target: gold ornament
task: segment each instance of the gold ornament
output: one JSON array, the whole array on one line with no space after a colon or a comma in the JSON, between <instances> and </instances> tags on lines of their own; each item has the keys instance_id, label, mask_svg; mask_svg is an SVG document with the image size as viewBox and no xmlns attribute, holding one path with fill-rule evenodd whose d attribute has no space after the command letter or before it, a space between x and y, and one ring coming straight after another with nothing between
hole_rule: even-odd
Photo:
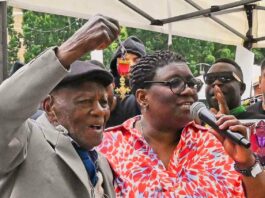
<instances>
[{"instance_id":1,"label":"gold ornament","mask_svg":"<svg viewBox=\"0 0 265 198\"><path fill-rule=\"evenodd\" d=\"M127 94L129 94L131 90L130 89L130 88L126 86L125 81L125 77L123 76L121 76L119 80L120 80L120 87L115 89L115 91L119 96L122 100L123 99L125 98Z\"/></svg>"}]
</instances>

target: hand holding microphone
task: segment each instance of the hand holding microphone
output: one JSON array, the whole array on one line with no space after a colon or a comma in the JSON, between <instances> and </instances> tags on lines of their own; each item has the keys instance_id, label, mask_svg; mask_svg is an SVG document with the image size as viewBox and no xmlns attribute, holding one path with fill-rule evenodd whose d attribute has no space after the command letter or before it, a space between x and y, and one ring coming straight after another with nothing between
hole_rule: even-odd
<instances>
[{"instance_id":1,"label":"hand holding microphone","mask_svg":"<svg viewBox=\"0 0 265 198\"><path fill-rule=\"evenodd\" d=\"M217 122L217 121L215 117L206 107L203 103L199 102L194 102L190 109L192 119L199 119L201 120L210 126L216 131L224 137L226 137L233 141L235 143L244 146L245 148L249 148L250 147L250 143L242 134L235 132L232 131L228 129L226 130L218 128L220 127L216 124Z\"/></svg>"}]
</instances>

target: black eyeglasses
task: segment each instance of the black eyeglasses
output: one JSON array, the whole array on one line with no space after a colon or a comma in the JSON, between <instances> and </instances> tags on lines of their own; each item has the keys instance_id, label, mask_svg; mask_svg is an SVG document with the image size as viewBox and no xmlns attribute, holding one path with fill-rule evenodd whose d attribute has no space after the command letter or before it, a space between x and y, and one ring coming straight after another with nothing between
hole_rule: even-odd
<instances>
[{"instance_id":1,"label":"black eyeglasses","mask_svg":"<svg viewBox=\"0 0 265 198\"><path fill-rule=\"evenodd\" d=\"M180 77L177 77L173 79L168 81L144 81L144 84L150 84L154 83L163 84L165 86L169 86L173 94L179 94L183 91L184 91L187 86L192 89L196 90L198 93L202 87L203 83L200 79L192 78L188 80L186 80Z\"/></svg>"},{"instance_id":2,"label":"black eyeglasses","mask_svg":"<svg viewBox=\"0 0 265 198\"><path fill-rule=\"evenodd\" d=\"M215 73L210 73L204 74L204 82L208 85L209 85L213 84L216 80L221 81L219 82L226 84L224 83L228 83L234 80L238 81L238 82L242 83L241 79L239 77L236 73L232 72L213 72Z\"/></svg>"}]
</instances>

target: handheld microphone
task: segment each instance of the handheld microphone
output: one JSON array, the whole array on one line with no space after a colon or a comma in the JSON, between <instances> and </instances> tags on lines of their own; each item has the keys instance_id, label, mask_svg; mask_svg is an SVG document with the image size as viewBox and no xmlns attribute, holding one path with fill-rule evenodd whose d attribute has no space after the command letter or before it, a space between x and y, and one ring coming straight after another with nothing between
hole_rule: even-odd
<instances>
[{"instance_id":1,"label":"handheld microphone","mask_svg":"<svg viewBox=\"0 0 265 198\"><path fill-rule=\"evenodd\" d=\"M225 136L229 138L234 142L245 147L245 148L249 148L250 146L250 142L241 134L234 132L233 132L230 130L221 130L216 123L216 119L213 113L209 111L203 103L199 102L194 102L190 108L190 113L192 118L195 119L199 119L203 121L210 126L216 131L220 133L223 136Z\"/></svg>"}]
</instances>

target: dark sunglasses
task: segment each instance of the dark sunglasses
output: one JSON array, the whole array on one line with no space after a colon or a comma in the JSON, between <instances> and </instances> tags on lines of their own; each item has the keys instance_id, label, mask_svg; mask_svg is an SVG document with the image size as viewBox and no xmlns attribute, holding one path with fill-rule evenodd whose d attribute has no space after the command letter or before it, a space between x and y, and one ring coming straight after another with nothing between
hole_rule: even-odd
<instances>
[{"instance_id":1,"label":"dark sunglasses","mask_svg":"<svg viewBox=\"0 0 265 198\"><path fill-rule=\"evenodd\" d=\"M202 87L203 83L200 79L192 78L188 80L186 80L180 77L177 77L173 79L168 81L144 81L144 84L151 84L156 83L161 84L165 86L168 86L171 90L173 94L179 94L183 91L184 91L187 86L192 89L196 90L198 93Z\"/></svg>"},{"instance_id":2,"label":"dark sunglasses","mask_svg":"<svg viewBox=\"0 0 265 198\"><path fill-rule=\"evenodd\" d=\"M241 79L239 77L236 73L232 72L217 72L215 73L210 73L204 74L204 82L208 85L209 85L213 84L216 80L221 81L219 82L226 84L224 83L228 83L234 80L238 81L238 82L242 83Z\"/></svg>"}]
</instances>

